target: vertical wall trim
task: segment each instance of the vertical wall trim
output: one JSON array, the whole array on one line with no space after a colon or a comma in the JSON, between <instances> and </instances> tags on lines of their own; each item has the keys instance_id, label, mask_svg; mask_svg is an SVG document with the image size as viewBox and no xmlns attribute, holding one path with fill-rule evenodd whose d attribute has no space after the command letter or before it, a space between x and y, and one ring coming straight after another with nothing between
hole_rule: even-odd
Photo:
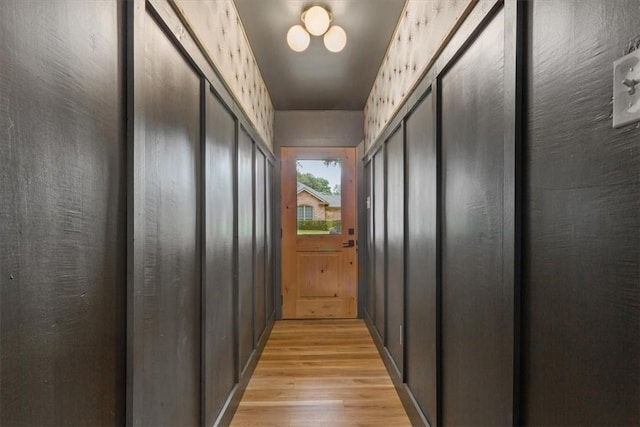
<instances>
[{"instance_id":1,"label":"vertical wall trim","mask_svg":"<svg viewBox=\"0 0 640 427\"><path fill-rule=\"evenodd\" d=\"M263 271L262 278L262 304L264 328L256 338L256 345L267 329L266 327L268 319L267 306L267 250L267 196L266 177L268 164L267 159L267 155L255 144L256 149L255 152L260 154L262 166L262 175L261 183L262 191L260 192L262 199L262 227L262 254L262 267ZM255 186L254 193L257 189L258 183L254 180ZM254 231L254 240L256 234Z\"/></svg>"},{"instance_id":2,"label":"vertical wall trim","mask_svg":"<svg viewBox=\"0 0 640 427\"><path fill-rule=\"evenodd\" d=\"M138 308L142 307L143 299L142 287L144 275L143 266L145 217L143 190L145 186L144 167L135 167L145 163L145 133L143 84L133 84L133 82L142 82L145 61L144 48L145 0L134 0L127 3L126 23L127 53L127 110L127 145L127 288L127 345L126 368L126 425L135 426L141 425L142 399L141 379L137 367L141 367L143 352L141 336L143 332L142 313Z\"/></svg>"},{"instance_id":3,"label":"vertical wall trim","mask_svg":"<svg viewBox=\"0 0 640 427\"><path fill-rule=\"evenodd\" d=\"M263 154L264 158L262 160L263 165L262 180L262 186L265 190L262 192L263 204L263 233L264 235L262 240L263 252L263 257L262 261L263 269L263 314L265 327L263 333L266 331L266 326L268 318L267 307L267 291L268 293L267 284L267 255L268 257L267 248L267 208L268 210L267 201L267 179L266 179L268 163L266 160L266 155Z\"/></svg>"},{"instance_id":4,"label":"vertical wall trim","mask_svg":"<svg viewBox=\"0 0 640 427\"><path fill-rule=\"evenodd\" d=\"M509 0L504 3L505 34L504 47L505 62L504 75L505 124L504 147L504 193L503 274L503 305L504 313L513 313L512 319L506 316L504 325L505 343L512 347L504 349L505 358L504 365L506 377L511 378L510 382L505 381L505 387L510 387L512 419L514 425L520 425L520 340L521 312L520 308L521 294L521 243L522 235L521 228L522 158L524 90L524 53L525 11L526 5L523 1Z\"/></svg>"},{"instance_id":5,"label":"vertical wall trim","mask_svg":"<svg viewBox=\"0 0 640 427\"><path fill-rule=\"evenodd\" d=\"M442 246L443 212L443 177L442 154L442 136L441 91L440 78L437 77L432 84L431 91L434 120L433 133L434 142L436 147L436 260L435 264L436 268L436 344L436 414L433 414L431 420L434 426L439 426L443 424L441 419L442 409L443 384L442 355Z\"/></svg>"},{"instance_id":6,"label":"vertical wall trim","mask_svg":"<svg viewBox=\"0 0 640 427\"><path fill-rule=\"evenodd\" d=\"M253 138L251 138L252 150L251 165L252 207L252 257L251 261L252 271L251 289L252 301L252 317L251 321L252 329L252 350L255 350L258 338L256 331L256 265L255 261L256 257L256 156L257 147Z\"/></svg>"},{"instance_id":7,"label":"vertical wall trim","mask_svg":"<svg viewBox=\"0 0 640 427\"><path fill-rule=\"evenodd\" d=\"M406 114L401 123L403 162L403 227L403 242L402 246L403 250L403 307L401 332L402 354L402 368L401 377L402 383L406 384L407 380L407 344L406 336L407 312L407 283L408 271L407 267L408 241L408 214L409 210L408 201L408 185L409 173L407 150L407 133L406 126L407 120L410 114Z\"/></svg>"},{"instance_id":8,"label":"vertical wall trim","mask_svg":"<svg viewBox=\"0 0 640 427\"><path fill-rule=\"evenodd\" d=\"M388 139L386 140L381 150L383 157L383 201L382 199L383 206L384 218L383 233L384 237L383 242L383 247L384 257L382 262L384 266L383 289L384 300L383 309L384 313L383 334L383 343L385 348L388 348L388 267L388 196L388 150ZM394 131L390 134L393 135Z\"/></svg>"},{"instance_id":9,"label":"vertical wall trim","mask_svg":"<svg viewBox=\"0 0 640 427\"><path fill-rule=\"evenodd\" d=\"M235 123L234 128L234 139L232 169L233 177L233 212L233 270L233 308L234 312L233 316L234 322L233 328L234 332L234 358L235 382L239 384L241 371L239 344L240 344L240 327L239 329L240 320L239 316L240 312L239 306L240 302L239 291L239 221L238 217L239 209L239 185L238 180L239 167L238 163L239 159L239 145L240 123L234 116ZM212 84L211 91L215 90Z\"/></svg>"},{"instance_id":10,"label":"vertical wall trim","mask_svg":"<svg viewBox=\"0 0 640 427\"><path fill-rule=\"evenodd\" d=\"M273 229L269 228L271 225L268 219L273 217L273 213L269 214L267 213L269 209L268 202L270 198L270 188L268 184L270 184L272 179L268 179L268 174L270 174L271 169L271 165L268 159L268 155L264 153L264 208L265 212L264 219L264 249L265 253L264 262L264 269L265 273L264 276L265 296L264 300L265 312L265 328L264 332L266 332L268 323L271 318L271 313L267 311L268 303L267 293L269 292L268 268L269 256L271 257L271 262L273 262L273 252L269 246L270 242L269 235L273 240ZM271 278L271 286L273 286L273 278ZM271 269L271 275L273 275L273 269ZM271 230L270 232L266 230Z\"/></svg>"},{"instance_id":11,"label":"vertical wall trim","mask_svg":"<svg viewBox=\"0 0 640 427\"><path fill-rule=\"evenodd\" d=\"M206 150L206 113L207 87L206 80L200 75L200 153L199 174L197 194L197 215L200 215L196 222L199 229L197 233L197 243L200 261L200 301L201 305L200 318L200 419L203 426L206 422L206 347L207 339L206 328L207 308L206 275L206 230L206 214L205 210L207 197L206 192Z\"/></svg>"},{"instance_id":12,"label":"vertical wall trim","mask_svg":"<svg viewBox=\"0 0 640 427\"><path fill-rule=\"evenodd\" d=\"M371 228L371 253L370 255L372 272L371 279L371 290L373 293L373 298L372 313L368 313L374 325L374 329L375 331L375 323L377 314L376 305L376 262L375 237L377 232L376 228L375 205L376 201L375 194L376 185L375 180L375 157L373 156L369 159L370 165L370 172L369 177L371 185L370 186L370 203L369 205L371 210L370 214Z\"/></svg>"}]
</instances>

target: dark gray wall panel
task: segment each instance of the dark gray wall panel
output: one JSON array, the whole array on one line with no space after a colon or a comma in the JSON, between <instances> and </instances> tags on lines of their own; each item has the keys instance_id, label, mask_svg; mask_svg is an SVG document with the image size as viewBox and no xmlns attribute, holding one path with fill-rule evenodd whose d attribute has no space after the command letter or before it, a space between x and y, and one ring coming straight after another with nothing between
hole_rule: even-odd
<instances>
[{"instance_id":1,"label":"dark gray wall panel","mask_svg":"<svg viewBox=\"0 0 640 427\"><path fill-rule=\"evenodd\" d=\"M385 302L386 298L385 287L385 267L386 263L385 258L386 253L385 242L385 218L386 214L385 209L385 169L384 148L375 155L373 160L374 168L374 195L373 199L374 219L374 252L375 276L374 280L375 284L375 298L374 323L380 336L384 339L385 329Z\"/></svg>"},{"instance_id":2,"label":"dark gray wall panel","mask_svg":"<svg viewBox=\"0 0 640 427\"><path fill-rule=\"evenodd\" d=\"M611 128L612 62L624 53L629 42L639 37L640 3L634 0L620 1L590 1L534 2L530 11L529 132L525 155L527 174L525 197L525 235L523 291L523 422L533 425L639 425L640 419L640 132L635 124L618 130ZM581 84L569 89L562 82L569 78Z\"/></svg>"},{"instance_id":3,"label":"dark gray wall panel","mask_svg":"<svg viewBox=\"0 0 640 427\"><path fill-rule=\"evenodd\" d=\"M366 271L366 311L373 321L375 313L375 283L374 240L374 218L373 214L374 210L373 201L373 161L369 161L365 166L365 178L366 196L369 202L365 206L367 210L366 215L367 226L366 233L367 260Z\"/></svg>"},{"instance_id":4,"label":"dark gray wall panel","mask_svg":"<svg viewBox=\"0 0 640 427\"><path fill-rule=\"evenodd\" d=\"M504 382L511 380L503 376L503 317L514 313L502 313L503 173L504 118L503 77L504 16L501 11L467 49L463 55L442 78L442 148L443 186L442 273L442 329L443 384L442 421L444 425L478 424L487 425L511 423L511 398L504 395Z\"/></svg>"},{"instance_id":5,"label":"dark gray wall panel","mask_svg":"<svg viewBox=\"0 0 640 427\"><path fill-rule=\"evenodd\" d=\"M238 137L238 195L238 257L239 261L238 282L238 304L239 356L240 370L244 368L254 347L254 340L253 336L254 324L253 291L253 169L253 142L244 130L240 129Z\"/></svg>"},{"instance_id":6,"label":"dark gray wall panel","mask_svg":"<svg viewBox=\"0 0 640 427\"><path fill-rule=\"evenodd\" d=\"M255 223L254 227L255 239L254 272L255 270L254 283L254 339L257 343L263 332L266 324L265 315L265 217L265 155L260 151L256 149L255 156Z\"/></svg>"},{"instance_id":7,"label":"dark gray wall panel","mask_svg":"<svg viewBox=\"0 0 640 427\"><path fill-rule=\"evenodd\" d=\"M126 224L126 177L123 109L122 16L119 3L83 1L28 2L11 0L0 2L0 227L0 379L0 425L123 425L125 412Z\"/></svg>"},{"instance_id":8,"label":"dark gray wall panel","mask_svg":"<svg viewBox=\"0 0 640 427\"><path fill-rule=\"evenodd\" d=\"M203 283L204 285L203 324L203 365L204 415L205 425L213 425L235 383L234 296L234 196L233 192L234 170L235 120L212 92L206 91L206 134L204 168L204 203L205 215Z\"/></svg>"},{"instance_id":9,"label":"dark gray wall panel","mask_svg":"<svg viewBox=\"0 0 640 427\"><path fill-rule=\"evenodd\" d=\"M404 140L403 129L399 128L386 143L387 150L387 249L387 346L400 373L403 369L403 342L402 331L404 320Z\"/></svg>"},{"instance_id":10,"label":"dark gray wall panel","mask_svg":"<svg viewBox=\"0 0 640 427\"><path fill-rule=\"evenodd\" d=\"M199 179L200 151L200 81L197 75L150 16L145 17L145 80L136 83L144 85L144 107L146 122L145 157L144 185L145 215L143 314L144 324L142 382L143 392L142 419L143 425L195 425L200 423L200 342L201 338L200 319L201 290L200 281Z\"/></svg>"},{"instance_id":11,"label":"dark gray wall panel","mask_svg":"<svg viewBox=\"0 0 640 427\"><path fill-rule=\"evenodd\" d=\"M406 342L405 346L406 356L406 381L416 400L433 426L437 419L437 355L436 351L437 305L437 222L437 151L434 136L434 119L431 93L414 110L406 122L406 189L407 193L406 258Z\"/></svg>"},{"instance_id":12,"label":"dark gray wall panel","mask_svg":"<svg viewBox=\"0 0 640 427\"><path fill-rule=\"evenodd\" d=\"M356 243L357 249L357 256L358 274L357 279L358 283L357 294L357 317L363 319L365 315L367 301L368 259L368 240L367 219L369 212L367 208L368 183L365 174L365 164L360 160L364 156L365 145L363 140L356 148L356 181L357 207L356 211L357 215L357 222L358 238Z\"/></svg>"},{"instance_id":13,"label":"dark gray wall panel","mask_svg":"<svg viewBox=\"0 0 640 427\"><path fill-rule=\"evenodd\" d=\"M266 246L265 253L266 260L265 273L265 294L266 320L270 320L274 313L274 281L273 276L274 272L273 233L274 216L273 215L274 204L273 199L273 190L272 186L274 181L273 176L274 172L272 164L268 162L266 164L266 173L265 182L266 200L265 210L266 218L265 241Z\"/></svg>"}]
</instances>

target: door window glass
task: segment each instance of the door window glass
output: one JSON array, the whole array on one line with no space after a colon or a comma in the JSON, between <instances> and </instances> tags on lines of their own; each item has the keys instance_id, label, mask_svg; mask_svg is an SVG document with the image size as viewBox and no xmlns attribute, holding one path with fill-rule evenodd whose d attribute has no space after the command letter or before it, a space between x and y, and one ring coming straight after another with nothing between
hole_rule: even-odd
<instances>
[{"instance_id":1,"label":"door window glass","mask_svg":"<svg viewBox=\"0 0 640 427\"><path fill-rule=\"evenodd\" d=\"M326 160L298 160L296 165L297 173L297 235L321 235L342 234L341 213L341 166L339 160L333 159Z\"/></svg>"}]
</instances>

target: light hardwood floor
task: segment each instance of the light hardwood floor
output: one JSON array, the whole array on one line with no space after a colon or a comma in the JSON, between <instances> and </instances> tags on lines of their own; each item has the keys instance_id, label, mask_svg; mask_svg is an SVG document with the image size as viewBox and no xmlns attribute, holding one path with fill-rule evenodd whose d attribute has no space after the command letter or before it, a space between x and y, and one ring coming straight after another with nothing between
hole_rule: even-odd
<instances>
[{"instance_id":1,"label":"light hardwood floor","mask_svg":"<svg viewBox=\"0 0 640 427\"><path fill-rule=\"evenodd\" d=\"M411 426L409 420L364 322L360 320L284 320L276 323L231 424L237 426Z\"/></svg>"}]
</instances>

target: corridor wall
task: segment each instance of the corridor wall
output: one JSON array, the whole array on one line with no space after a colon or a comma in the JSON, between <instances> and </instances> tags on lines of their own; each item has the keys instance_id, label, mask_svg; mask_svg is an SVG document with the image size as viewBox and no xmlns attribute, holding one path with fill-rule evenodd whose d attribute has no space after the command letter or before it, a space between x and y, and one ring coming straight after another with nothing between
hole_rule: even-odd
<instances>
[{"instance_id":1,"label":"corridor wall","mask_svg":"<svg viewBox=\"0 0 640 427\"><path fill-rule=\"evenodd\" d=\"M640 4L629 0L620 2L564 0L555 2L478 1L457 21L413 91L395 99L395 113L382 128L373 108L368 111L369 127L376 135L363 159L372 203L368 217L370 260L375 266L368 276L365 316L389 370L414 423L433 425L634 425L640 423L640 216L640 137L637 125L611 129L611 63L639 45L640 33L634 23L640 16ZM399 310L404 333L400 340L393 337ZM583 82L579 89L564 86L570 75ZM397 180L399 165L404 165L404 179ZM402 236L391 231L405 222ZM389 56L401 62L402 51ZM404 240L401 253L395 243ZM414 14L408 20L423 22ZM385 196L375 197L383 187Z\"/></svg>"},{"instance_id":2,"label":"corridor wall","mask_svg":"<svg viewBox=\"0 0 640 427\"><path fill-rule=\"evenodd\" d=\"M238 319L246 319L238 324L239 330L239 367L240 371L244 370L248 362L254 347L254 335L255 322L253 309L254 305L253 293L255 273L254 267L254 221L253 204L254 178L253 169L254 165L253 150L253 144L251 139L244 129L240 129L238 139L238 263L241 259L243 268L238 268L238 296L239 300Z\"/></svg>"},{"instance_id":3,"label":"corridor wall","mask_svg":"<svg viewBox=\"0 0 640 427\"><path fill-rule=\"evenodd\" d=\"M131 138L130 225L131 235L129 257L131 277L129 281L127 422L133 425L209 425L228 423L254 367L274 318L273 306L267 310L266 252L271 243L272 233L267 233L267 174L273 169L274 157L262 135L269 133L262 121L252 122L256 111L236 101L207 48L214 40L200 40L197 26L188 19L197 12L196 3L189 4L186 12L173 1L131 1L129 67L134 84L130 97ZM169 223L163 248L150 254L149 238L156 242L156 217ZM175 199L160 185L162 178L149 173L157 169L187 200ZM170 103L174 108L158 118L151 113L158 110L164 113ZM159 141L166 141L167 147L155 147ZM176 91L171 91L171 79L175 79ZM189 273L190 288L182 276ZM190 241L179 239L183 235L193 237ZM166 283L155 279L167 275ZM181 117L189 124L188 128L180 122ZM166 163L155 160L162 155Z\"/></svg>"},{"instance_id":4,"label":"corridor wall","mask_svg":"<svg viewBox=\"0 0 640 427\"><path fill-rule=\"evenodd\" d=\"M618 129L611 129L612 62L640 45L640 2L616 1L562 1L554 8L542 1L535 1L528 10L527 94L526 143L523 153L523 166L526 172L523 195L523 343L522 421L530 425L553 424L579 424L640 425L640 130L637 123ZM570 75L584 83L576 90L570 90L559 83Z\"/></svg>"},{"instance_id":5,"label":"corridor wall","mask_svg":"<svg viewBox=\"0 0 640 427\"><path fill-rule=\"evenodd\" d=\"M255 337L253 338L256 346L265 329L267 321L267 314L265 310L266 304L266 271L265 267L266 257L266 214L265 210L266 204L266 194L265 190L266 178L266 159L264 154L259 149L255 153L255 192L254 196L255 210L255 216L254 220L255 228L254 236L255 264L254 268L255 274L254 284L255 288L253 293L255 296L253 310L255 314L254 325Z\"/></svg>"},{"instance_id":6,"label":"corridor wall","mask_svg":"<svg viewBox=\"0 0 640 427\"><path fill-rule=\"evenodd\" d=\"M385 174L386 170L385 157L386 146L383 146L373 158L373 202L372 206L373 214L373 233L371 237L373 242L373 264L375 269L373 278L374 296L375 304L373 318L376 329L382 341L385 342L386 290L386 240L385 235L386 231L386 195Z\"/></svg>"},{"instance_id":7,"label":"corridor wall","mask_svg":"<svg viewBox=\"0 0 640 427\"><path fill-rule=\"evenodd\" d=\"M0 380L0 425L123 425L125 420L127 166L125 128L124 51L123 2L82 2L61 0L53 2L0 1Z\"/></svg>"},{"instance_id":8,"label":"corridor wall","mask_svg":"<svg viewBox=\"0 0 640 427\"><path fill-rule=\"evenodd\" d=\"M267 338L274 319L273 250L272 182L275 159L271 150L272 107L265 92L238 100L243 87L224 80L220 69L208 52L215 38L204 40L190 19L201 3L189 2L188 12L169 0L20 2L11 0L0 3L0 122L6 137L0 145L0 358L0 425L221 425L228 424ZM259 75L251 74L259 88Z\"/></svg>"},{"instance_id":9,"label":"corridor wall","mask_svg":"<svg viewBox=\"0 0 640 427\"><path fill-rule=\"evenodd\" d=\"M514 262L503 252L513 247L513 242L505 242L508 226L513 223L513 212L505 208L505 170L513 163L504 147L508 122L505 118L504 12L498 12L473 42L440 78L441 186L441 209L443 221L441 227L441 250L442 388L442 423L448 425L471 424L479 420L488 425L503 425L511 423L513 341L512 328L502 322L514 322L513 277L503 277L503 263ZM478 391L482 388L485 392L471 395L468 390ZM509 305L502 298L510 298Z\"/></svg>"},{"instance_id":10,"label":"corridor wall","mask_svg":"<svg viewBox=\"0 0 640 427\"><path fill-rule=\"evenodd\" d=\"M140 347L133 374L140 389L140 422L146 425L158 425L164 423L194 425L199 421L200 377L201 295L200 210L201 154L199 149L201 124L200 110L201 82L199 76L150 15L144 15L143 48L147 61L139 83L140 107L144 114L144 139L133 141L139 149L133 165L140 178L134 184L133 214L140 215L134 223L134 231L141 239L139 250L134 249L132 261L140 265L141 273L132 283L142 295L140 302L133 307L133 320L141 323L140 334L137 330L128 338ZM167 402L180 402L174 406Z\"/></svg>"},{"instance_id":11,"label":"corridor wall","mask_svg":"<svg viewBox=\"0 0 640 427\"><path fill-rule=\"evenodd\" d=\"M437 152L433 103L435 96L429 91L406 119L406 234L406 274L405 291L406 295L405 324L406 356L404 369L412 374L406 376L406 382L422 412L426 414L434 421L437 417L438 359L436 349L440 348L439 343L437 309L439 292L438 285L439 261L438 216L437 212L438 200L438 152Z\"/></svg>"},{"instance_id":12,"label":"corridor wall","mask_svg":"<svg viewBox=\"0 0 640 427\"><path fill-rule=\"evenodd\" d=\"M385 334L387 347L398 371L402 373L404 361L403 329L404 325L404 198L404 129L400 126L386 142L386 171L385 175L387 188L386 221L384 240L386 244L385 248L386 268L386 330Z\"/></svg>"},{"instance_id":13,"label":"corridor wall","mask_svg":"<svg viewBox=\"0 0 640 427\"><path fill-rule=\"evenodd\" d=\"M204 150L204 186L207 190L203 195L205 218L203 265L203 299L208 302L203 308L203 359L210 362L203 365L203 385L204 419L209 424L214 420L223 408L236 382L236 377L235 302L236 287L235 274L235 211L234 176L236 119L219 99L213 91L205 89L205 122L206 140Z\"/></svg>"}]
</instances>

